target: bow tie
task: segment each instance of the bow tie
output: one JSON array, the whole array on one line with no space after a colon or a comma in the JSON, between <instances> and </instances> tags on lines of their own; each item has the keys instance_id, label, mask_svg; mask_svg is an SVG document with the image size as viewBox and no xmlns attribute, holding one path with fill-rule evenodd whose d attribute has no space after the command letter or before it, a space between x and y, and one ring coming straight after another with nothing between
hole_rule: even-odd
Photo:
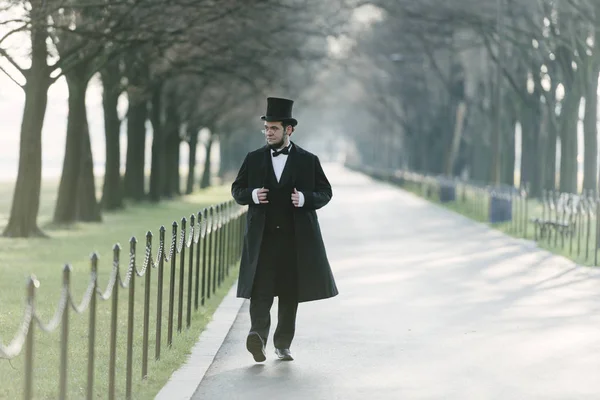
<instances>
[{"instance_id":1,"label":"bow tie","mask_svg":"<svg viewBox=\"0 0 600 400\"><path fill-rule=\"evenodd\" d=\"M279 151L275 150L274 150L273 154L272 152L273 157L277 157L278 155L283 154L288 155L289 153L289 147L286 147Z\"/></svg>"}]
</instances>

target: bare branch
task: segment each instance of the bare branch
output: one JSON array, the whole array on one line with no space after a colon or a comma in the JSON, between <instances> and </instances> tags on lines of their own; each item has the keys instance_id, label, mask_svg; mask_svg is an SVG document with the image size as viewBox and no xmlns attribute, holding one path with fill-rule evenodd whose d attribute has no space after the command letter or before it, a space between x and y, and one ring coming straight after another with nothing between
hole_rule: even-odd
<instances>
[{"instance_id":1,"label":"bare branch","mask_svg":"<svg viewBox=\"0 0 600 400\"><path fill-rule=\"evenodd\" d=\"M6 60L12 64L14 68L15 68L22 74L23 78L25 78L27 73L26 74L26 70L19 66L16 62L4 49L0 48L0 56L4 57Z\"/></svg>"},{"instance_id":2,"label":"bare branch","mask_svg":"<svg viewBox=\"0 0 600 400\"><path fill-rule=\"evenodd\" d=\"M1 65L0 67L0 71L1 71L12 81L18 86L22 89L24 90L25 89L24 85L22 85L15 80Z\"/></svg>"},{"instance_id":3,"label":"bare branch","mask_svg":"<svg viewBox=\"0 0 600 400\"><path fill-rule=\"evenodd\" d=\"M12 30L8 32L1 38L0 39L0 44L3 44L1 43L12 35L16 33L21 32L27 30L28 26L28 24L26 23L24 24L18 28Z\"/></svg>"}]
</instances>

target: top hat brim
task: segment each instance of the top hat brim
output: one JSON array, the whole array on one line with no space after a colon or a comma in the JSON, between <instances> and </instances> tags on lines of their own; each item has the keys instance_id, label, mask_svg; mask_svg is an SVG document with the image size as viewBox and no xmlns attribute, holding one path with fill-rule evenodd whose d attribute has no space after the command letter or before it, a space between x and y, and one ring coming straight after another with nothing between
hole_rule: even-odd
<instances>
[{"instance_id":1,"label":"top hat brim","mask_svg":"<svg viewBox=\"0 0 600 400\"><path fill-rule=\"evenodd\" d=\"M291 124L291 125L295 127L298 123L298 121L294 118L285 117L269 116L261 116L261 120L269 122L287 122Z\"/></svg>"}]
</instances>

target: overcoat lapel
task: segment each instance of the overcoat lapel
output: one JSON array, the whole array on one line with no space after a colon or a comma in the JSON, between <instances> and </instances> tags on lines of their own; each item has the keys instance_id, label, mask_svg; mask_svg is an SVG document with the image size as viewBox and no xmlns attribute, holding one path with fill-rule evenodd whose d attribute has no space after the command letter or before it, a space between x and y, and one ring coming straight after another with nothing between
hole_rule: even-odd
<instances>
[{"instance_id":1,"label":"overcoat lapel","mask_svg":"<svg viewBox=\"0 0 600 400\"><path fill-rule=\"evenodd\" d=\"M262 171L262 187L267 187L268 180L269 176L268 175L272 169L272 164L270 152L270 148L266 145L264 148L264 155L260 167Z\"/></svg>"}]
</instances>

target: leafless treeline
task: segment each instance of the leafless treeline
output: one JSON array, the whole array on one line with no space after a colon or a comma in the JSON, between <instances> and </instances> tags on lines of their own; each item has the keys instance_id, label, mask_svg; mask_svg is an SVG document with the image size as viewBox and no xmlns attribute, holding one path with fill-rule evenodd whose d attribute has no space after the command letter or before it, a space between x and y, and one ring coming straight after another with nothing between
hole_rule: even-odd
<instances>
[{"instance_id":1,"label":"leafless treeline","mask_svg":"<svg viewBox=\"0 0 600 400\"><path fill-rule=\"evenodd\" d=\"M600 2L593 0L375 0L363 4L372 4L382 9L382 18L369 29L358 34L344 65L344 71L352 80L359 76L363 85L353 87L348 110L346 131L354 131L363 161L386 163L432 173L451 175L468 172L470 179L513 184L515 165L520 166L520 180L530 183L533 195L539 195L542 189L558 187L561 191L578 192L577 124L583 127L583 188L597 190L597 98L600 63ZM519 124L522 130L521 159L515 160L515 128Z\"/></svg>"},{"instance_id":2,"label":"leafless treeline","mask_svg":"<svg viewBox=\"0 0 600 400\"><path fill-rule=\"evenodd\" d=\"M124 207L124 198L158 200L181 193L179 174L179 148L182 140L190 144L190 153L195 156L199 130L204 127L219 138L224 172L248 149L248 137L258 137L247 124L264 110L264 95L278 90L301 94L311 74L327 56L326 38L342 26L347 12L341 1L289 0L0 0L0 56L11 64L1 70L23 88L26 98L22 121L19 169L9 223L4 231L4 236L23 237L43 234L37 226L41 177L42 144L41 134L50 86L64 75L69 89L69 108L65 157L54 217L54 222L101 221L102 210ZM106 172L101 200L96 198L93 175L93 158L86 116L85 96L90 79L100 73L103 89L103 106L106 136ZM128 96L126 174L120 175L119 117L117 111L118 98L124 93ZM153 125L150 191L145 191L144 158L147 120ZM191 162L186 192L191 192L195 184L195 162ZM201 185L208 185L209 170L205 167ZM206 143L207 155L213 138Z\"/></svg>"}]
</instances>

